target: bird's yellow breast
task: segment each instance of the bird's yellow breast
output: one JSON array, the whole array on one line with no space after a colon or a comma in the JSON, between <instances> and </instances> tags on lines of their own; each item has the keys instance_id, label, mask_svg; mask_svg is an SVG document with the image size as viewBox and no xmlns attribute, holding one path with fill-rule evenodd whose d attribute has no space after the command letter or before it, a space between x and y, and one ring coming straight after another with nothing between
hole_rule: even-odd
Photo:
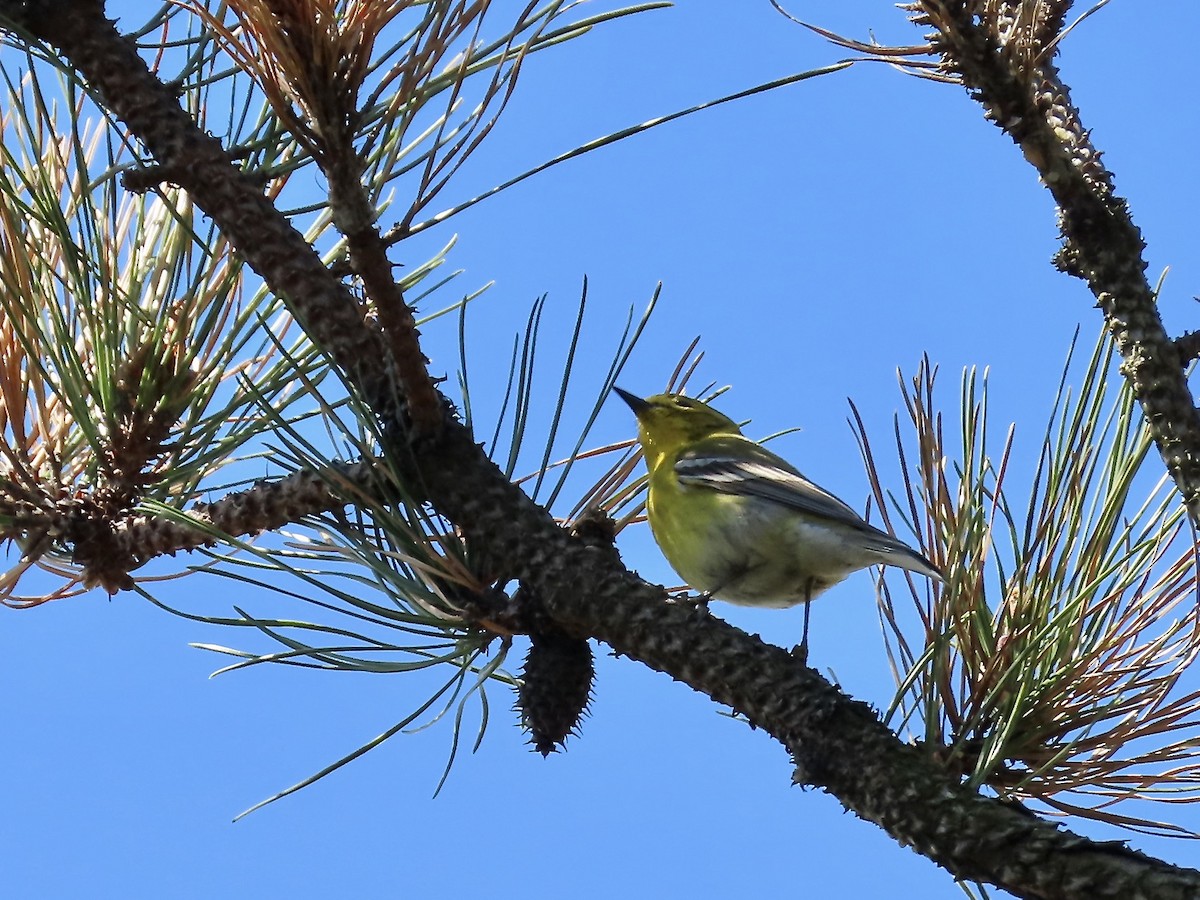
<instances>
[{"instance_id":1,"label":"bird's yellow breast","mask_svg":"<svg viewBox=\"0 0 1200 900\"><path fill-rule=\"evenodd\" d=\"M785 507L766 499L729 494L701 487L680 484L672 468L660 469L652 475L647 510L649 523L662 552L679 576L693 589L736 604L786 608L806 601L844 578L858 566L840 558L841 540L834 529L803 522Z\"/></svg>"}]
</instances>

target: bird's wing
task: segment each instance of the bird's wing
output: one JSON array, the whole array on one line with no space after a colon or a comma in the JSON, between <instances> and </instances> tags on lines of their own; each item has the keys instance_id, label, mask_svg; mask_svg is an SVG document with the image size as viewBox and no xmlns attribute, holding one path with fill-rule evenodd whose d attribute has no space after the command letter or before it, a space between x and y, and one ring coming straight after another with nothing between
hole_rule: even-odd
<instances>
[{"instance_id":1,"label":"bird's wing","mask_svg":"<svg viewBox=\"0 0 1200 900\"><path fill-rule=\"evenodd\" d=\"M726 493L762 497L819 517L833 520L849 525L871 527L846 503L806 478L786 461L750 440L739 436L718 436L698 442L676 460L675 471L682 484L702 487Z\"/></svg>"},{"instance_id":2,"label":"bird's wing","mask_svg":"<svg viewBox=\"0 0 1200 900\"><path fill-rule=\"evenodd\" d=\"M902 541L868 523L843 501L808 479L786 461L752 441L739 435L721 435L699 441L678 457L673 468L681 484L737 495L758 497L781 504L818 519L853 529L862 548L897 557L888 562L939 579L945 578L938 568Z\"/></svg>"}]
</instances>

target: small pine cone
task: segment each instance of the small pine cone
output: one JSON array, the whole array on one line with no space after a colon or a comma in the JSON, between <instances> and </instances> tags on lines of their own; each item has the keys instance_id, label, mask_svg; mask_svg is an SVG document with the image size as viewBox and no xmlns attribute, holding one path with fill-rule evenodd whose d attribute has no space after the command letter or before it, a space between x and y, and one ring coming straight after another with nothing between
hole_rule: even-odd
<instances>
[{"instance_id":1,"label":"small pine cone","mask_svg":"<svg viewBox=\"0 0 1200 900\"><path fill-rule=\"evenodd\" d=\"M537 632L531 634L532 643L526 659L516 705L521 714L522 725L530 734L530 741L536 750L546 756L563 746L567 737L576 732L591 699L594 671L592 649L586 640L569 637L557 631L549 633Z\"/></svg>"}]
</instances>

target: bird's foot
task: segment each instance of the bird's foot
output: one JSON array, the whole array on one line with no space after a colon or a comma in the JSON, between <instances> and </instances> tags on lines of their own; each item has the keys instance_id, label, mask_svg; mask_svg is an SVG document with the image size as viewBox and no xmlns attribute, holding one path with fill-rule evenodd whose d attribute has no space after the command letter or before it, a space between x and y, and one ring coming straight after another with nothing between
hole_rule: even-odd
<instances>
[{"instance_id":1,"label":"bird's foot","mask_svg":"<svg viewBox=\"0 0 1200 900\"><path fill-rule=\"evenodd\" d=\"M708 606L708 601L713 599L713 595L708 593L696 594L689 593L689 590L676 590L678 591L667 595L667 602L681 606Z\"/></svg>"},{"instance_id":2,"label":"bird's foot","mask_svg":"<svg viewBox=\"0 0 1200 900\"><path fill-rule=\"evenodd\" d=\"M707 613L709 601L713 598L711 594L707 592L703 592L698 594L692 594L686 590L683 590L669 595L668 602L683 606L688 606L706 611Z\"/></svg>"}]
</instances>

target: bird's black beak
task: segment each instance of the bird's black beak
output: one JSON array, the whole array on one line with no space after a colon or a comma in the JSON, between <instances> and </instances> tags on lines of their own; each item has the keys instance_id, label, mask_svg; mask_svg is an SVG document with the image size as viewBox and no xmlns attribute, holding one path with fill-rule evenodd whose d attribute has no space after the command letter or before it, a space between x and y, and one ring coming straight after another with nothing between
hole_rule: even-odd
<instances>
[{"instance_id":1,"label":"bird's black beak","mask_svg":"<svg viewBox=\"0 0 1200 900\"><path fill-rule=\"evenodd\" d=\"M632 409L635 415L639 415L649 408L649 404L643 398L615 386L611 389L625 401L628 406Z\"/></svg>"}]
</instances>

